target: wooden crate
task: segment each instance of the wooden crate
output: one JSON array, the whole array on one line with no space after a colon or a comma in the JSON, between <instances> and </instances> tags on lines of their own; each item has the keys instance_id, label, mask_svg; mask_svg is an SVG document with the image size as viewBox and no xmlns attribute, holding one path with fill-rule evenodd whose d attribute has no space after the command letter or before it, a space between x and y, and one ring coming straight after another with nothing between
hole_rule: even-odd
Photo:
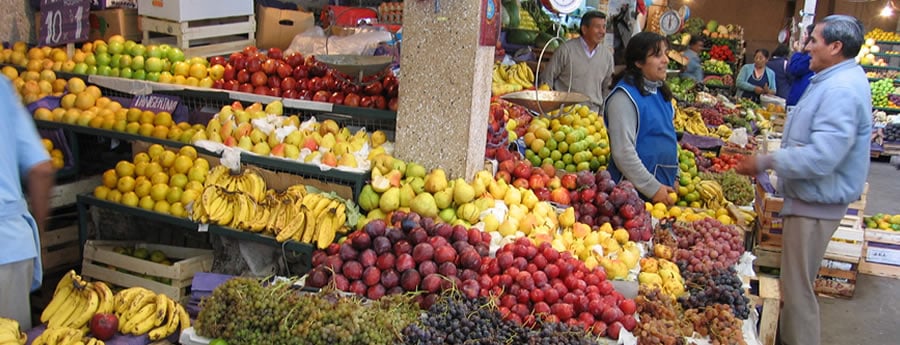
<instances>
[{"instance_id":1,"label":"wooden crate","mask_svg":"<svg viewBox=\"0 0 900 345\"><path fill-rule=\"evenodd\" d=\"M165 295L177 301L185 301L190 294L190 286L195 273L212 269L213 252L209 250L121 241L87 241L84 248L84 260L82 266L82 277L104 281L112 285L123 287L129 287L140 286ZM159 250L165 253L167 257L180 260L172 262L170 266L117 253L112 250L118 246L134 246L138 248L145 248L150 251Z\"/></svg>"},{"instance_id":2,"label":"wooden crate","mask_svg":"<svg viewBox=\"0 0 900 345\"><path fill-rule=\"evenodd\" d=\"M780 315L781 304L780 283L776 277L762 275L751 279L745 279L745 283L749 285L756 284L758 294L754 295L748 290L744 292L750 299L751 306L757 306L761 308L758 331L759 339L762 345L776 345L776 336Z\"/></svg>"},{"instance_id":3,"label":"wooden crate","mask_svg":"<svg viewBox=\"0 0 900 345\"><path fill-rule=\"evenodd\" d=\"M76 202L76 195L92 191L97 186L102 184L101 175L97 175L73 182L55 186L51 189L50 196L50 208L56 208L74 205Z\"/></svg>"},{"instance_id":4,"label":"wooden crate","mask_svg":"<svg viewBox=\"0 0 900 345\"><path fill-rule=\"evenodd\" d=\"M47 274L62 270L64 271L75 267L81 262L81 250L79 238L79 232L77 220L77 213L72 212L67 209L56 209L48 219L46 229L39 231L39 235L41 250L42 268Z\"/></svg>"},{"instance_id":5,"label":"wooden crate","mask_svg":"<svg viewBox=\"0 0 900 345\"><path fill-rule=\"evenodd\" d=\"M254 15L244 15L231 17L179 22L143 16L140 17L144 44L157 44L166 43L182 49L186 56L210 56L223 55L242 50L244 46L255 45L256 21ZM152 37L152 33L162 34L164 37Z\"/></svg>"},{"instance_id":6,"label":"wooden crate","mask_svg":"<svg viewBox=\"0 0 900 345\"><path fill-rule=\"evenodd\" d=\"M865 237L864 252L860 266L860 272L867 274L898 279L900 279L900 265L896 260L900 255L900 232L888 230L872 229L865 229Z\"/></svg>"},{"instance_id":7,"label":"wooden crate","mask_svg":"<svg viewBox=\"0 0 900 345\"><path fill-rule=\"evenodd\" d=\"M784 203L783 199L766 192L758 182L756 188L756 198L754 202L754 207L758 215L756 244L762 248L778 251L781 247L783 226L783 218L780 213ZM846 215L842 218L840 226L832 239L849 243L854 246L839 245L833 249L843 253L849 253L853 256L859 257L862 250L863 232L861 228L862 220L866 202L866 196L868 189L868 182L860 199L850 204Z\"/></svg>"},{"instance_id":8,"label":"wooden crate","mask_svg":"<svg viewBox=\"0 0 900 345\"><path fill-rule=\"evenodd\" d=\"M840 261L838 258L830 257L826 252L826 259L839 266L845 267L828 267L824 266L820 267L814 288L817 293L830 296L839 297L852 297L855 291L856 280L859 269L859 261L853 262ZM765 267L766 268L780 269L780 251L774 251L758 247L753 251L757 258L754 264L757 268Z\"/></svg>"}]
</instances>

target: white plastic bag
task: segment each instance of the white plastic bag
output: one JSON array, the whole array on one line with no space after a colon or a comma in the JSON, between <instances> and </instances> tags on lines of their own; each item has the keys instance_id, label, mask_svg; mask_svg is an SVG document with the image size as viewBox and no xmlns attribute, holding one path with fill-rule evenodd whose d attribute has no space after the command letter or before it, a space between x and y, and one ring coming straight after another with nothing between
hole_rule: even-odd
<instances>
[{"instance_id":1,"label":"white plastic bag","mask_svg":"<svg viewBox=\"0 0 900 345\"><path fill-rule=\"evenodd\" d=\"M384 31L378 31L366 32L345 36L326 36L320 27L316 27L294 37L289 47L284 53L298 52L307 55L373 55L378 43L391 41L393 38L390 32Z\"/></svg>"},{"instance_id":2,"label":"white plastic bag","mask_svg":"<svg viewBox=\"0 0 900 345\"><path fill-rule=\"evenodd\" d=\"M743 148L748 142L748 137L746 128L736 128L732 133L729 139L729 142L733 143Z\"/></svg>"}]
</instances>

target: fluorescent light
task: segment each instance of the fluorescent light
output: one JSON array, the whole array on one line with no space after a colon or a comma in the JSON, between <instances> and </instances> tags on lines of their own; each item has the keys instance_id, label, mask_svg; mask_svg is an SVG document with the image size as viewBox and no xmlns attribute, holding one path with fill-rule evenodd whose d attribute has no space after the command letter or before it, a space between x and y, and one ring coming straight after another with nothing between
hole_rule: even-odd
<instances>
[{"instance_id":1,"label":"fluorescent light","mask_svg":"<svg viewBox=\"0 0 900 345\"><path fill-rule=\"evenodd\" d=\"M888 17L893 15L893 11L891 2L892 1L888 0L885 5L880 12L880 16L884 17Z\"/></svg>"}]
</instances>

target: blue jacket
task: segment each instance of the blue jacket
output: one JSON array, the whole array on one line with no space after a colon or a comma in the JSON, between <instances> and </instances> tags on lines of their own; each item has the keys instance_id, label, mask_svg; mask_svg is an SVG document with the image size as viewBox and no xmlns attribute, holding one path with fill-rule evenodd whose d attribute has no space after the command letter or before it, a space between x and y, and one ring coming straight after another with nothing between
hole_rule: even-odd
<instances>
[{"instance_id":1,"label":"blue jacket","mask_svg":"<svg viewBox=\"0 0 900 345\"><path fill-rule=\"evenodd\" d=\"M748 79L754 74L754 63L746 64L741 68L736 81L737 90L736 97L750 97L748 96L741 96L745 93L752 94L754 93L755 86L749 83ZM778 87L776 84L775 73L770 68L766 67L765 72L768 83L769 89L777 92Z\"/></svg>"},{"instance_id":2,"label":"blue jacket","mask_svg":"<svg viewBox=\"0 0 900 345\"><path fill-rule=\"evenodd\" d=\"M798 101L809 84L809 79L813 76L813 72L809 69L810 57L808 53L802 52L798 52L791 56L788 66L788 74L792 81L791 88L787 98L786 99L786 106L796 105Z\"/></svg>"},{"instance_id":3,"label":"blue jacket","mask_svg":"<svg viewBox=\"0 0 900 345\"><path fill-rule=\"evenodd\" d=\"M789 93L791 89L791 81L790 76L787 72L787 59L783 57L774 57L766 64L769 69L773 70L777 87L775 95L782 98L787 99Z\"/></svg>"},{"instance_id":4,"label":"blue jacket","mask_svg":"<svg viewBox=\"0 0 900 345\"><path fill-rule=\"evenodd\" d=\"M868 175L870 142L872 126L871 113L871 93L864 71L852 58L819 72L811 78L807 91L787 117L780 150L761 160L762 167L774 169L778 177L778 189L785 198L781 214L833 220L841 219L846 212L848 204L859 199Z\"/></svg>"}]
</instances>

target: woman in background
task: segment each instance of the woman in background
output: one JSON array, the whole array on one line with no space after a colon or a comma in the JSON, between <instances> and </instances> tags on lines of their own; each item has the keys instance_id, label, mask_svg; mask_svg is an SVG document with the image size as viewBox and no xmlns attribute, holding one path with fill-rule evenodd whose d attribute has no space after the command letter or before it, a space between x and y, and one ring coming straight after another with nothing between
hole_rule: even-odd
<instances>
[{"instance_id":1,"label":"woman in background","mask_svg":"<svg viewBox=\"0 0 900 345\"><path fill-rule=\"evenodd\" d=\"M787 71L788 67L788 59L790 51L787 45L779 44L773 52L771 57L766 66L773 71L775 75L776 96L787 99L789 93L791 88L791 78Z\"/></svg>"},{"instance_id":2,"label":"woman in background","mask_svg":"<svg viewBox=\"0 0 900 345\"><path fill-rule=\"evenodd\" d=\"M766 94L773 95L777 89L774 72L766 66L769 58L769 52L764 49L757 49L754 55L754 64L746 64L741 68L736 81L737 88L738 88L736 96L746 98L754 102L759 103L760 99L760 95Z\"/></svg>"},{"instance_id":3,"label":"woman in background","mask_svg":"<svg viewBox=\"0 0 900 345\"><path fill-rule=\"evenodd\" d=\"M796 41L793 46L794 53L791 57L788 66L788 72L792 80L791 88L786 101L786 106L791 106L796 105L798 101L806 89L809 84L809 79L815 74L809 69L810 61L810 55L804 50L809 41L809 38L816 24L810 24L803 33L800 40Z\"/></svg>"}]
</instances>

